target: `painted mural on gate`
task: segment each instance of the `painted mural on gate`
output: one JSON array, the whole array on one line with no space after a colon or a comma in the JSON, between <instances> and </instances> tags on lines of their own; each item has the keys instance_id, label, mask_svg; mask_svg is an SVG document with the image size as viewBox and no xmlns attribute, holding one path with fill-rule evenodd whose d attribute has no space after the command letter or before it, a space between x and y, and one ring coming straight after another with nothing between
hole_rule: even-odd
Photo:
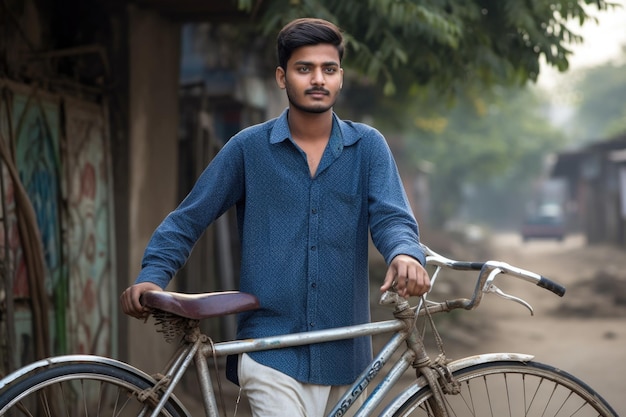
<instances>
[{"instance_id":1,"label":"painted mural on gate","mask_svg":"<svg viewBox=\"0 0 626 417\"><path fill-rule=\"evenodd\" d=\"M1 168L0 189L2 200L0 206L0 255L2 271L3 285L2 297L3 317L7 318L6 326L2 327L2 339L6 345L2 351L2 369L4 373L13 368L15 364L23 363L33 357L32 352L32 341L30 337L30 317L16 314L16 303L19 307L20 299L26 299L28 295L27 275L17 221L16 210L15 188L6 161L2 161ZM0 144L3 148L3 155L12 155L11 150L12 125L11 120L12 100L5 89L0 102ZM26 333L26 338L15 338L24 331L15 331L25 327ZM20 347L16 346L19 341ZM14 313L9 315L9 311Z\"/></svg>"},{"instance_id":2,"label":"painted mural on gate","mask_svg":"<svg viewBox=\"0 0 626 417\"><path fill-rule=\"evenodd\" d=\"M66 276L63 270L63 253L60 216L61 184L59 145L59 101L53 97L43 97L37 93L27 94L14 93L13 98L12 119L15 164L22 184L34 210L45 263L45 273L42 290L47 294L33 294L34 289L20 280L28 278L27 273L16 276L15 291L27 289L27 293L14 293L16 299L28 298L32 300L41 297L49 299L49 310L43 312L43 319L49 323L50 331L42 334L50 336L51 353L66 351L65 307L65 295L67 291ZM41 343L28 331L32 318L31 311L19 303L15 311L18 355L22 361L30 359L27 355L33 349L28 343ZM23 259L18 267L23 267Z\"/></svg>"},{"instance_id":3,"label":"painted mural on gate","mask_svg":"<svg viewBox=\"0 0 626 417\"><path fill-rule=\"evenodd\" d=\"M110 193L110 177L105 124L101 108L89 103L67 100L65 105L67 141L66 163L67 173L68 265L70 269L69 297L72 308L69 315L69 332L71 340L72 351L76 353L95 353L108 356L112 355L111 327L113 322L112 318L116 310L118 297L114 293L114 279L112 265L112 248L111 231L112 223Z\"/></svg>"},{"instance_id":4,"label":"painted mural on gate","mask_svg":"<svg viewBox=\"0 0 626 417\"><path fill-rule=\"evenodd\" d=\"M9 147L14 160L1 163L2 221L0 225L0 256L4 276L10 276L12 282L3 281L3 288L13 294L11 312L2 317L13 317L13 323L2 326L3 331L14 333L0 342L13 360L14 367L34 361L36 323L31 300L35 300L23 254L23 239L17 226L15 191L7 165L12 164L34 210L45 265L44 284L40 292L50 302L42 318L48 323L51 354L70 353L92 353L113 356L112 337L113 315L117 308L114 277L110 169L105 120L100 106L76 100L63 100L57 96L22 92L10 94L11 100L3 100L0 115L0 130L6 151Z\"/></svg>"}]
</instances>

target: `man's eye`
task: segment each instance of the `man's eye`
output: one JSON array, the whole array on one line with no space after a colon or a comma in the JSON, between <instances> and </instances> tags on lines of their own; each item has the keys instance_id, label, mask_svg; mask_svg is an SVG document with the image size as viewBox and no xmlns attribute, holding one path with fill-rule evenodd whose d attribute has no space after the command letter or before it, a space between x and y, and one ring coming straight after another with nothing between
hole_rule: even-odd
<instances>
[{"instance_id":1,"label":"man's eye","mask_svg":"<svg viewBox=\"0 0 626 417\"><path fill-rule=\"evenodd\" d=\"M333 73L337 72L337 69L334 67L327 67L329 68L325 68L325 72L329 73Z\"/></svg>"},{"instance_id":2,"label":"man's eye","mask_svg":"<svg viewBox=\"0 0 626 417\"><path fill-rule=\"evenodd\" d=\"M310 71L311 70L307 67L302 67L298 68L298 71L301 72L305 73Z\"/></svg>"}]
</instances>

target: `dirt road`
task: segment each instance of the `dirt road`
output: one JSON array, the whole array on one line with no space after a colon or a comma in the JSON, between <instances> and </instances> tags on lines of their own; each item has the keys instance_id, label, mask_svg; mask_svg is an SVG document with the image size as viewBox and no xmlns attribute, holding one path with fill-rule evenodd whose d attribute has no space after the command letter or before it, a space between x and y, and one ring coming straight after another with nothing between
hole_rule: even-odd
<instances>
[{"instance_id":1,"label":"dirt road","mask_svg":"<svg viewBox=\"0 0 626 417\"><path fill-rule=\"evenodd\" d=\"M514 351L535 354L536 360L562 368L586 382L608 401L620 415L626 416L626 382L622 379L622 373L626 373L626 250L605 246L586 247L581 237L569 237L565 242L537 241L522 243L518 236L513 234L496 235L489 246L488 256L544 275L566 286L567 294L561 299L548 292L523 282L500 286L504 291L523 298L535 307L535 315L531 317L523 306L492 297L484 302L477 314L479 320L490 325L490 331L482 333L482 340L470 349L478 351Z\"/></svg>"}]
</instances>

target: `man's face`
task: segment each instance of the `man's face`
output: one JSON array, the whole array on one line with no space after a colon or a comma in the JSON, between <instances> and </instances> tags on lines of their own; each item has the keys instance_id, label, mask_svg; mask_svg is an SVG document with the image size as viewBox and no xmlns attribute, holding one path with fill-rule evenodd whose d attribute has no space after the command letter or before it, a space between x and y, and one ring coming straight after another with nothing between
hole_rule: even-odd
<instances>
[{"instance_id":1,"label":"man's face","mask_svg":"<svg viewBox=\"0 0 626 417\"><path fill-rule=\"evenodd\" d=\"M343 81L343 71L340 65L339 55L336 48L330 44L320 44L316 45L300 47L294 51L287 64L286 70L278 66L276 72L276 78L279 86L286 89L287 96L291 107L308 113L322 113L331 109L335 103Z\"/></svg>"}]
</instances>

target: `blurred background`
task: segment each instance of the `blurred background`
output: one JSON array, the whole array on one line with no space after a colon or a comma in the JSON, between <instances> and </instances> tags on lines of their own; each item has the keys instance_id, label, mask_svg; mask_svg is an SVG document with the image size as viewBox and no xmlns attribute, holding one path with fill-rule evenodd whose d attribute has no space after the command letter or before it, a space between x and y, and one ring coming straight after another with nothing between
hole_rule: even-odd
<instances>
[{"instance_id":1,"label":"blurred background","mask_svg":"<svg viewBox=\"0 0 626 417\"><path fill-rule=\"evenodd\" d=\"M203 168L230 137L244 127L279 115L288 103L274 81L276 34L283 24L296 17L311 16L329 19L342 27L346 40L344 90L335 110L341 118L371 123L385 135L396 158L425 243L448 256L482 260L495 257L561 280L581 290L560 304L559 320L574 319L583 341L601 340L608 366L581 370L608 387L604 375L623 365L625 282L622 265L626 243L626 9L624 1L556 0L421 1L241 0L208 1L199 0L0 0L0 175L1 219L0 366L3 374L50 354L93 353L119 358L148 370L172 348L159 342L152 328L120 315L118 297L138 273L143 250L154 228L184 197ZM238 244L233 212L229 212L208 229L184 269L172 283L170 290L196 292L237 288ZM205 324L220 340L234 336L233 317ZM592 350L571 358L570 367L594 360ZM376 289L381 260L372 253L372 280ZM480 339L495 341L502 328ZM560 350L547 342L529 347L549 346L554 353ZM538 340L531 333L522 340Z\"/></svg>"}]
</instances>

